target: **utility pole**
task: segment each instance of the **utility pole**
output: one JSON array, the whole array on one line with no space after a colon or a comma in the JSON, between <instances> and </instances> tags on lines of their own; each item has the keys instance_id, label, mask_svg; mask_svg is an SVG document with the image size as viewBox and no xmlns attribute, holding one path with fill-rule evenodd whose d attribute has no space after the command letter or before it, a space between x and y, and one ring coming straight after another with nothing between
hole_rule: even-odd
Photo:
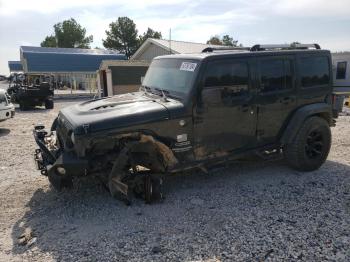
<instances>
[{"instance_id":1,"label":"utility pole","mask_svg":"<svg viewBox=\"0 0 350 262\"><path fill-rule=\"evenodd\" d=\"M169 50L170 54L172 54L171 45L171 29L170 27L169 34Z\"/></svg>"}]
</instances>

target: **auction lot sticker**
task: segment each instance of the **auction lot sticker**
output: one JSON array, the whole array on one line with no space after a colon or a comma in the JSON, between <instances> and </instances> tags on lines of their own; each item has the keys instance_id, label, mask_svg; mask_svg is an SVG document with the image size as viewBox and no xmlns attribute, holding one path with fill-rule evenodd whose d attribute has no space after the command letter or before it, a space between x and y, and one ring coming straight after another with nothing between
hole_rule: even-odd
<instances>
[{"instance_id":1,"label":"auction lot sticker","mask_svg":"<svg viewBox=\"0 0 350 262\"><path fill-rule=\"evenodd\" d=\"M197 65L197 63L185 62L184 61L181 65L180 70L187 71L191 71L192 73L195 69Z\"/></svg>"}]
</instances>

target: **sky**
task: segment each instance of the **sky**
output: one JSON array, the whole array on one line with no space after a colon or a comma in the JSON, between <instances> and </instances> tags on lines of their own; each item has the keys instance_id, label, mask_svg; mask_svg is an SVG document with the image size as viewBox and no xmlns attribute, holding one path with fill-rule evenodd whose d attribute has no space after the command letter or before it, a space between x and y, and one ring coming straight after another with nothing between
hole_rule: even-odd
<instances>
[{"instance_id":1,"label":"sky","mask_svg":"<svg viewBox=\"0 0 350 262\"><path fill-rule=\"evenodd\" d=\"M127 16L134 21L140 34L146 31L148 27L161 32L164 38L169 38L169 31L171 27L171 37L175 40L199 42L206 42L211 36L228 34L245 46L251 46L255 44L273 44L288 43L296 41L304 43L319 43L322 48L334 51L350 51L350 0L226 0L220 1L194 0L51 0L0 0L0 74L8 74L8 60L19 60L19 46L24 45L40 46L41 41L48 35L52 34L54 24L73 17L87 30L87 35L93 35L94 39L91 48L102 47L102 41L105 37L105 32L108 28L109 24L121 16Z\"/></svg>"}]
</instances>

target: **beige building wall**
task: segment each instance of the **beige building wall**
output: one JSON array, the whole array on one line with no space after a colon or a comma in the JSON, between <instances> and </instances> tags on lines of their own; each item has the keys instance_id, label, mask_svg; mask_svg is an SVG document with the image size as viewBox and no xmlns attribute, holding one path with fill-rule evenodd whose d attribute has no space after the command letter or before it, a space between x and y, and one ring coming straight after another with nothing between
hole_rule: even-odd
<instances>
[{"instance_id":1,"label":"beige building wall","mask_svg":"<svg viewBox=\"0 0 350 262\"><path fill-rule=\"evenodd\" d=\"M137 92L139 90L140 86L141 85L114 85L113 88L113 95L122 94L133 92Z\"/></svg>"},{"instance_id":2,"label":"beige building wall","mask_svg":"<svg viewBox=\"0 0 350 262\"><path fill-rule=\"evenodd\" d=\"M142 60L151 62L153 58L159 56L164 55L168 55L169 53L170 52L156 45L152 44L136 59L138 60Z\"/></svg>"}]
</instances>

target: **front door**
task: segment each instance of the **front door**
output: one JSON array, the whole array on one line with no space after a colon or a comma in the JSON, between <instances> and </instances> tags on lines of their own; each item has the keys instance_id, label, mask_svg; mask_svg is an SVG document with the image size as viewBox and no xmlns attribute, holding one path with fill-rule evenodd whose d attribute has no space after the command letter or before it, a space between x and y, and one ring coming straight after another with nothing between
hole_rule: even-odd
<instances>
[{"instance_id":1,"label":"front door","mask_svg":"<svg viewBox=\"0 0 350 262\"><path fill-rule=\"evenodd\" d=\"M256 104L258 109L258 116L257 133L258 145L263 145L272 144L276 142L280 132L283 128L292 112L296 107L295 77L295 61L294 56L284 56L270 57L261 57L257 59L258 73L258 91L256 100Z\"/></svg>"},{"instance_id":2,"label":"front door","mask_svg":"<svg viewBox=\"0 0 350 262\"><path fill-rule=\"evenodd\" d=\"M223 60L209 61L206 66L204 75L200 85L200 93L198 99L198 103L193 112L194 120L195 154L197 159L213 156L219 156L234 150L252 147L256 141L255 139L257 118L256 113L256 108L253 104L254 95L251 88L250 73L250 60L228 59Z\"/></svg>"}]
</instances>

